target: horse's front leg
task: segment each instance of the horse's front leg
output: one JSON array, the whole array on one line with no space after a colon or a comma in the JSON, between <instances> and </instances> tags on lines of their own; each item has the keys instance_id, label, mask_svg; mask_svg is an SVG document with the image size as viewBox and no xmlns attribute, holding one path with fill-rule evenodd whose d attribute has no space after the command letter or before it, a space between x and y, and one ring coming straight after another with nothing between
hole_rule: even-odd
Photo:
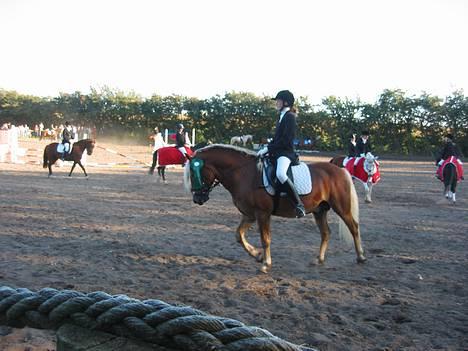
<instances>
[{"instance_id":1,"label":"horse's front leg","mask_svg":"<svg viewBox=\"0 0 468 351\"><path fill-rule=\"evenodd\" d=\"M76 161L75 161L72 166L70 173L69 174L69 178L71 176L74 169L77 163Z\"/></svg>"},{"instance_id":2,"label":"horse's front leg","mask_svg":"<svg viewBox=\"0 0 468 351\"><path fill-rule=\"evenodd\" d=\"M262 262L262 253L256 248L249 243L246 238L246 234L254 222L256 220L250 220L247 216L243 215L241 221L236 231L236 240L240 243L247 253L256 259L258 262Z\"/></svg>"},{"instance_id":3,"label":"horse's front leg","mask_svg":"<svg viewBox=\"0 0 468 351\"><path fill-rule=\"evenodd\" d=\"M271 236L270 223L271 215L266 213L257 214L257 221L259 228L260 234L263 250L263 254L262 265L260 270L264 273L268 273L269 269L270 269L272 264L270 248L271 240Z\"/></svg>"},{"instance_id":4,"label":"horse's front leg","mask_svg":"<svg viewBox=\"0 0 468 351\"><path fill-rule=\"evenodd\" d=\"M373 184L371 178L369 178L367 183L365 185L365 191L366 193L365 198L365 202L367 203L371 203L372 201L371 197Z\"/></svg>"},{"instance_id":5,"label":"horse's front leg","mask_svg":"<svg viewBox=\"0 0 468 351\"><path fill-rule=\"evenodd\" d=\"M83 171L85 175L85 177L88 177L87 173L84 167L81 162L82 161L78 161L77 163L81 168ZM76 165L72 166L74 167ZM73 171L73 167L72 169Z\"/></svg>"}]
</instances>

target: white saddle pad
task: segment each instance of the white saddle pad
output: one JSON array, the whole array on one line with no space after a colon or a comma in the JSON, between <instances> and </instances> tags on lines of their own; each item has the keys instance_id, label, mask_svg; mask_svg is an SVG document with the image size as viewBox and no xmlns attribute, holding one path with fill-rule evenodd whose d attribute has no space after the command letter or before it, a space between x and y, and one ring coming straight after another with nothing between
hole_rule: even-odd
<instances>
[{"instance_id":1,"label":"white saddle pad","mask_svg":"<svg viewBox=\"0 0 468 351\"><path fill-rule=\"evenodd\" d=\"M309 168L305 163L301 162L296 166L292 166L292 172L293 176L294 184L299 195L305 195L311 193L312 189L312 180ZM266 172L264 167L262 176L263 178L263 184L267 192L271 195L275 195L275 190L269 182Z\"/></svg>"},{"instance_id":2,"label":"white saddle pad","mask_svg":"<svg viewBox=\"0 0 468 351\"><path fill-rule=\"evenodd\" d=\"M69 144L65 144L59 143L57 147L57 151L58 153L62 153L64 152L69 153L69 149L70 145Z\"/></svg>"}]
</instances>

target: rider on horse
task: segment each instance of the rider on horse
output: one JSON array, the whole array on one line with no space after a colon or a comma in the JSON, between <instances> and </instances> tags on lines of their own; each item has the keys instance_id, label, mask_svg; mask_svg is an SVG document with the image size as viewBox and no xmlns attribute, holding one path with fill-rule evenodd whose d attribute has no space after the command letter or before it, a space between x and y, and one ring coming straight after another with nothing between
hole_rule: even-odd
<instances>
[{"instance_id":1,"label":"rider on horse","mask_svg":"<svg viewBox=\"0 0 468 351\"><path fill-rule=\"evenodd\" d=\"M176 148L181 152L184 157L188 160L187 156L187 152L185 148L186 147L190 147L190 145L186 139L185 131L184 128L183 124L179 123L176 126L177 130L176 137Z\"/></svg>"},{"instance_id":2,"label":"rider on horse","mask_svg":"<svg viewBox=\"0 0 468 351\"><path fill-rule=\"evenodd\" d=\"M287 176L287 171L291 163L298 158L294 150L294 141L297 125L294 104L295 100L293 94L287 90L281 90L272 100L276 100L276 108L279 113L279 119L276 125L275 134L273 140L269 142L267 146L258 151L257 156L262 156L268 153L273 162L276 163L276 176L282 187L285 190L295 206L297 219L305 215L305 209L294 184Z\"/></svg>"},{"instance_id":3,"label":"rider on horse","mask_svg":"<svg viewBox=\"0 0 468 351\"><path fill-rule=\"evenodd\" d=\"M445 141L444 145L439 152L436 159L436 166L442 166L445 160L446 160L452 156L454 156L459 164L457 167L458 172L461 172L460 177L463 180L463 174L462 163L460 159L462 155L457 145L453 141L453 135L449 133L445 135L444 141Z\"/></svg>"},{"instance_id":4,"label":"rider on horse","mask_svg":"<svg viewBox=\"0 0 468 351\"><path fill-rule=\"evenodd\" d=\"M61 154L61 160L64 161L67 152L70 153L71 151L71 144L70 140L75 138L74 137L71 125L67 120L65 123L65 127L62 133L62 143L64 146L64 150ZM68 143L68 147L67 149L67 145Z\"/></svg>"},{"instance_id":5,"label":"rider on horse","mask_svg":"<svg viewBox=\"0 0 468 351\"><path fill-rule=\"evenodd\" d=\"M362 131L361 135L356 144L357 154L357 156L365 156L368 152L372 152L372 148L369 139L369 132L367 131Z\"/></svg>"},{"instance_id":6,"label":"rider on horse","mask_svg":"<svg viewBox=\"0 0 468 351\"><path fill-rule=\"evenodd\" d=\"M355 135L354 133L350 135L350 138L348 142L348 152L346 157L344 158L343 163L343 167L345 167L348 162L353 158L357 157L358 155L358 153L356 145L356 133Z\"/></svg>"}]
</instances>

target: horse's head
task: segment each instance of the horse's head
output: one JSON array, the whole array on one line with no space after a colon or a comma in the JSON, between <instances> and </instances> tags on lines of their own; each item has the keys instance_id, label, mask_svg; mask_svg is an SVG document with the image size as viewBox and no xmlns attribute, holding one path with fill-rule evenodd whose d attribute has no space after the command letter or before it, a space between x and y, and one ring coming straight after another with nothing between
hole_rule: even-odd
<instances>
[{"instance_id":1,"label":"horse's head","mask_svg":"<svg viewBox=\"0 0 468 351\"><path fill-rule=\"evenodd\" d=\"M88 155L92 155L95 145L95 140L87 139L87 142L85 146Z\"/></svg>"},{"instance_id":2,"label":"horse's head","mask_svg":"<svg viewBox=\"0 0 468 351\"><path fill-rule=\"evenodd\" d=\"M232 178L237 169L243 165L249 160L255 162L255 153L234 146L214 144L210 145L198 150L190 161L186 164L184 175L184 181L186 189L192 193L194 202L201 205L209 200L209 195L213 188L222 182L224 186L228 185L224 181Z\"/></svg>"},{"instance_id":3,"label":"horse's head","mask_svg":"<svg viewBox=\"0 0 468 351\"><path fill-rule=\"evenodd\" d=\"M370 177L374 175L377 172L378 168L378 161L377 163L378 156L374 156L372 153L368 152L365 156L364 166L363 164L364 169L369 176Z\"/></svg>"},{"instance_id":4,"label":"horse's head","mask_svg":"<svg viewBox=\"0 0 468 351\"><path fill-rule=\"evenodd\" d=\"M184 182L187 190L191 191L193 195L193 202L202 205L209 200L209 194L214 187L220 183L216 179L214 171L210 167L205 164L205 160L201 158L194 157L186 164L184 172Z\"/></svg>"}]
</instances>

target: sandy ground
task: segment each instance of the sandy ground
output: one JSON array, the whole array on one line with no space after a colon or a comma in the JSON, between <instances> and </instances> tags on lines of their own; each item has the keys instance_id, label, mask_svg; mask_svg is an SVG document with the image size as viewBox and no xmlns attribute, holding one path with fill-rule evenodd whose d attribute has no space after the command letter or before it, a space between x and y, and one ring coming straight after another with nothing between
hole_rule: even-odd
<instances>
[{"instance_id":1,"label":"sandy ground","mask_svg":"<svg viewBox=\"0 0 468 351\"><path fill-rule=\"evenodd\" d=\"M85 180L80 169L71 179L65 177L70 167L53 168L57 177L49 178L41 166L30 164L0 164L0 284L13 287L73 289L86 292L102 290L112 294L123 293L139 299L160 299L170 303L188 304L209 313L237 319L250 325L260 326L293 343L309 345L324 350L468 350L468 243L468 197L464 184L459 185L457 205L451 205L442 196L442 185L433 177L434 167L431 162L387 161L383 158L381 162L382 181L375 187L373 204L363 204L363 188L357 184L360 201L362 238L368 261L365 265L356 265L354 251L337 238L337 217L330 215L332 235L326 265L314 265L321 237L311 215L301 219L274 218L272 247L273 269L268 276L259 272L259 266L236 242L234 232L240 217L227 191L221 187L215 189L209 202L202 206L195 205L182 187L182 169L177 167L167 170L168 184L159 183L157 177L146 175L147 169L136 166L88 167L89 179ZM54 332L29 329L15 330L2 327L0 331L0 350L17 351L37 351L54 350ZM141 146L123 146L101 143L99 145L148 163L151 159L150 148ZM134 162L98 147L87 162ZM45 142L28 141L21 144L30 149L43 148ZM259 246L258 235L254 229L248 238ZM307 162L329 159L317 156L302 157Z\"/></svg>"}]
</instances>

